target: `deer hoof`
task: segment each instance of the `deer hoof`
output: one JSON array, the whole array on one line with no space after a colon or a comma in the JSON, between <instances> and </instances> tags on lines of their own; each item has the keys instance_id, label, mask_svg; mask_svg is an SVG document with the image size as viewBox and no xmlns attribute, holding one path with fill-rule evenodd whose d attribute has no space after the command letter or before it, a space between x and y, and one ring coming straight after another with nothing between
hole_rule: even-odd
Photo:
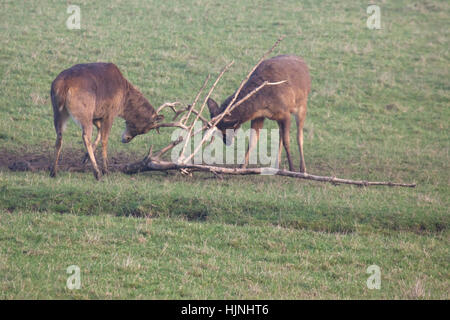
<instances>
[{"instance_id":1,"label":"deer hoof","mask_svg":"<svg viewBox=\"0 0 450 320\"><path fill-rule=\"evenodd\" d=\"M52 178L56 177L56 170L53 168L51 168L50 171L50 177L52 177Z\"/></svg>"},{"instance_id":2,"label":"deer hoof","mask_svg":"<svg viewBox=\"0 0 450 320\"><path fill-rule=\"evenodd\" d=\"M100 180L102 175L101 174L99 170L94 170L94 178L95 176L96 180Z\"/></svg>"},{"instance_id":3,"label":"deer hoof","mask_svg":"<svg viewBox=\"0 0 450 320\"><path fill-rule=\"evenodd\" d=\"M89 154L87 152L82 159L82 165L85 165L87 162L89 158Z\"/></svg>"}]
</instances>

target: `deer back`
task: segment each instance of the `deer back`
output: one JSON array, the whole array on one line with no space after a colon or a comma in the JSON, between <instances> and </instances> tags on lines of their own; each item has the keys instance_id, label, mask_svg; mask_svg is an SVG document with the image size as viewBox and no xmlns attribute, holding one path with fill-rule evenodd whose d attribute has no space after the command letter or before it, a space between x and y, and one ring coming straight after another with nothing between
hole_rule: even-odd
<instances>
[{"instance_id":1,"label":"deer back","mask_svg":"<svg viewBox=\"0 0 450 320\"><path fill-rule=\"evenodd\" d=\"M308 67L301 57L289 55L282 55L263 61L253 73L241 91L236 101L237 102L266 81L271 82L277 82L287 80L287 82L279 85L267 86L255 94L242 104L233 110L229 116L224 117L224 122L237 123L241 124L250 120L263 117L275 120L279 120L284 118L297 110L301 104L305 102L310 91L310 79ZM220 113L227 107L234 95L234 94L225 100L221 106Z\"/></svg>"}]
</instances>

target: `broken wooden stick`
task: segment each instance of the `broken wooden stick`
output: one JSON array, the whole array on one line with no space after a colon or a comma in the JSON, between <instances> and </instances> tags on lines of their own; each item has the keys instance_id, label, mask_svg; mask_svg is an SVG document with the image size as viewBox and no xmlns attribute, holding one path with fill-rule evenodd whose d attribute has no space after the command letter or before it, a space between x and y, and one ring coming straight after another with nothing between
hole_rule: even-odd
<instances>
[{"instance_id":1,"label":"broken wooden stick","mask_svg":"<svg viewBox=\"0 0 450 320\"><path fill-rule=\"evenodd\" d=\"M336 185L341 184L347 184L361 186L380 186L403 187L416 187L416 184L391 182L392 181L377 181L355 180L339 178L334 176L324 176L314 175L306 173L296 172L285 170L281 170L274 168L248 168L244 169L240 168L230 168L207 165L180 163L176 163L159 159L159 157L153 157L150 154L142 160L134 163L127 164L122 171L127 174L133 174L141 172L152 171L186 170L192 171L209 172L215 175L219 174L240 175L275 175L301 179L332 183ZM173 147L182 141L180 139L173 142L170 146Z\"/></svg>"}]
</instances>

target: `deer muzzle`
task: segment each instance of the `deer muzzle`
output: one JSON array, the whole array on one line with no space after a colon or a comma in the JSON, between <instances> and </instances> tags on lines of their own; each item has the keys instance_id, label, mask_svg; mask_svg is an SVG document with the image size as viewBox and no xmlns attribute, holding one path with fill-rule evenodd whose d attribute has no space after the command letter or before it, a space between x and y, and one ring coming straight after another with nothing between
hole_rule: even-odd
<instances>
[{"instance_id":1,"label":"deer muzzle","mask_svg":"<svg viewBox=\"0 0 450 320\"><path fill-rule=\"evenodd\" d=\"M125 130L122 135L122 140L121 138L122 143L127 143L131 141L134 137L132 136Z\"/></svg>"}]
</instances>

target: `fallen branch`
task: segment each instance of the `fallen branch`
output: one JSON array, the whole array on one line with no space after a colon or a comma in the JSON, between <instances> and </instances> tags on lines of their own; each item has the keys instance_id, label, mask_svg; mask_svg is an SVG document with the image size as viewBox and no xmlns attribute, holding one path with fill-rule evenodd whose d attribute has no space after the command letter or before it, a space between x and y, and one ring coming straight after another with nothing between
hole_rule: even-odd
<instances>
[{"instance_id":1,"label":"fallen branch","mask_svg":"<svg viewBox=\"0 0 450 320\"><path fill-rule=\"evenodd\" d=\"M281 36L275 43L259 60L254 66L243 81L241 83L239 87L236 91L232 99L222 113L217 116L210 121L211 126L215 125L220 122L221 119L226 115L232 111L236 106L237 105L233 105L236 100L238 97L241 91L253 73L266 58L279 44L284 38L286 36Z\"/></svg>"},{"instance_id":2,"label":"fallen branch","mask_svg":"<svg viewBox=\"0 0 450 320\"><path fill-rule=\"evenodd\" d=\"M166 103L157 109L158 114L165 108L170 108L175 114L172 121L175 121L177 117L186 112L178 122L164 123L159 124L158 127L178 127L184 129L187 133L186 137L180 136L174 141L162 149L154 156L152 152L152 148L150 148L148 155L141 161L128 164L122 168L123 173L132 174L148 171L163 171L176 170L186 175L192 175L192 172L198 171L211 173L220 178L222 174L239 175L275 175L335 184L348 184L362 186L375 186L380 185L384 186L415 187L417 184L410 184L391 182L377 182L361 180L353 180L327 176L321 176L272 168L229 168L206 165L188 163L201 149L207 142L211 143L214 138L212 135L222 118L266 86L279 85L285 83L287 80L272 83L266 81L238 101L238 96L252 74L261 63L275 48L282 40L282 36L261 58L242 82L223 112L209 121L202 116L202 113L208 100L222 76L231 66L233 62L225 67L217 78L204 99L200 109L196 111L195 107L199 99L209 80L210 76L207 77L202 87L195 97L193 104L179 110L174 107L180 103ZM178 163L162 160L162 156L184 140L184 144L178 158ZM191 138L202 132L208 129L200 143L188 157L184 157L184 152L188 145ZM203 127L195 132L193 130L195 123L199 120L203 121ZM196 115L191 123L189 124L191 113Z\"/></svg>"},{"instance_id":3,"label":"fallen branch","mask_svg":"<svg viewBox=\"0 0 450 320\"><path fill-rule=\"evenodd\" d=\"M182 162L187 163L191 159L200 151L202 147L206 142L212 135L216 129L217 124L222 120L224 116L228 114L235 108L243 102L238 101L235 105L235 102L244 86L248 81L252 74L258 67L266 58L279 44L284 38L282 35L275 43L260 59L247 75L245 79L241 83L239 87L236 91L233 97L224 110L224 111L212 119L204 129L208 129L200 143L195 149L193 153L188 157L184 159L184 147L181 155L179 156L183 158ZM270 83L266 81L258 88L254 90L241 100L246 100L249 98L262 88L267 85L275 85L280 84L286 82L286 80L280 82L274 83ZM220 78L223 74L225 70L229 68L233 63L232 61L224 70L216 81L205 99L204 105L215 87ZM197 134L203 130L199 131L194 134Z\"/></svg>"},{"instance_id":4,"label":"fallen branch","mask_svg":"<svg viewBox=\"0 0 450 320\"><path fill-rule=\"evenodd\" d=\"M192 105L188 106L188 114L183 117L180 121L185 125L186 125L187 121L188 121L191 114L193 112L199 117L201 117L201 113L197 112L195 109L196 104L202 92L206 86L210 78L210 75L208 75L204 82L203 86L201 88L197 94ZM207 123L208 121L202 117Z\"/></svg>"},{"instance_id":5,"label":"fallen branch","mask_svg":"<svg viewBox=\"0 0 450 320\"><path fill-rule=\"evenodd\" d=\"M286 80L273 83L266 81L243 98L236 102L237 99L242 89L247 82L251 75L262 62L278 45L284 39L284 36L278 39L272 47L262 56L258 62L252 69L241 83L233 98L225 109L224 112L209 121L201 115L209 98L224 74L234 63L234 60L224 67L207 94L199 110L194 109L197 103L210 78L210 74L205 80L202 87L197 94L192 105L186 107L178 110L174 107L181 104L179 102L171 103L166 103L160 106L157 110L158 115L164 108L169 108L175 113L172 122L158 124L155 128L159 133L159 128L166 127L177 127L187 131L187 135L183 138L184 144L179 155L179 161L186 163L192 159L210 139L215 130L217 125L224 116L240 105L266 86L278 85L286 82ZM184 153L192 137L205 131L207 130L199 145L195 148L194 152L185 158ZM197 120L201 120L203 124L202 128L194 132L193 129ZM190 116L192 113L196 115L193 121L189 125ZM178 116L186 112L188 113L183 115L179 121L175 122Z\"/></svg>"},{"instance_id":6,"label":"fallen branch","mask_svg":"<svg viewBox=\"0 0 450 320\"><path fill-rule=\"evenodd\" d=\"M217 85L222 77L225 73L234 63L234 61L233 61L223 68L223 69L215 81L213 85L210 89L198 113L196 118L192 123L189 128L189 130L187 138L180 154L181 161L184 156L184 153L187 146L190 140L193 128L196 122L202 113L204 108L206 105L209 98ZM204 144L206 140L205 138L201 143L200 146ZM191 110L193 109L192 107ZM189 160L184 160L187 161Z\"/></svg>"},{"instance_id":7,"label":"fallen branch","mask_svg":"<svg viewBox=\"0 0 450 320\"><path fill-rule=\"evenodd\" d=\"M287 82L287 80L282 80L284 81L272 82L264 81L261 85L256 88L249 93L243 98L241 99L236 103L233 106L228 112L226 113L230 113L232 111L231 109L234 109L240 105L266 86L270 86L279 85Z\"/></svg>"},{"instance_id":8,"label":"fallen branch","mask_svg":"<svg viewBox=\"0 0 450 320\"><path fill-rule=\"evenodd\" d=\"M229 168L206 165L179 163L177 163L161 160L157 157L154 157L149 154L144 160L129 164L124 167L122 171L127 174L134 174L139 172L152 171L186 170L191 171L210 172L217 176L218 174L241 175L275 175L301 179L332 183L336 185L341 184L348 184L362 186L380 186L403 187L415 187L416 184L399 183L390 181L384 182L376 181L354 180L340 178L328 176L321 176L304 173L285 170L280 170L273 168L248 168L244 169L240 168ZM172 143L176 145L181 142L177 140Z\"/></svg>"}]
</instances>

